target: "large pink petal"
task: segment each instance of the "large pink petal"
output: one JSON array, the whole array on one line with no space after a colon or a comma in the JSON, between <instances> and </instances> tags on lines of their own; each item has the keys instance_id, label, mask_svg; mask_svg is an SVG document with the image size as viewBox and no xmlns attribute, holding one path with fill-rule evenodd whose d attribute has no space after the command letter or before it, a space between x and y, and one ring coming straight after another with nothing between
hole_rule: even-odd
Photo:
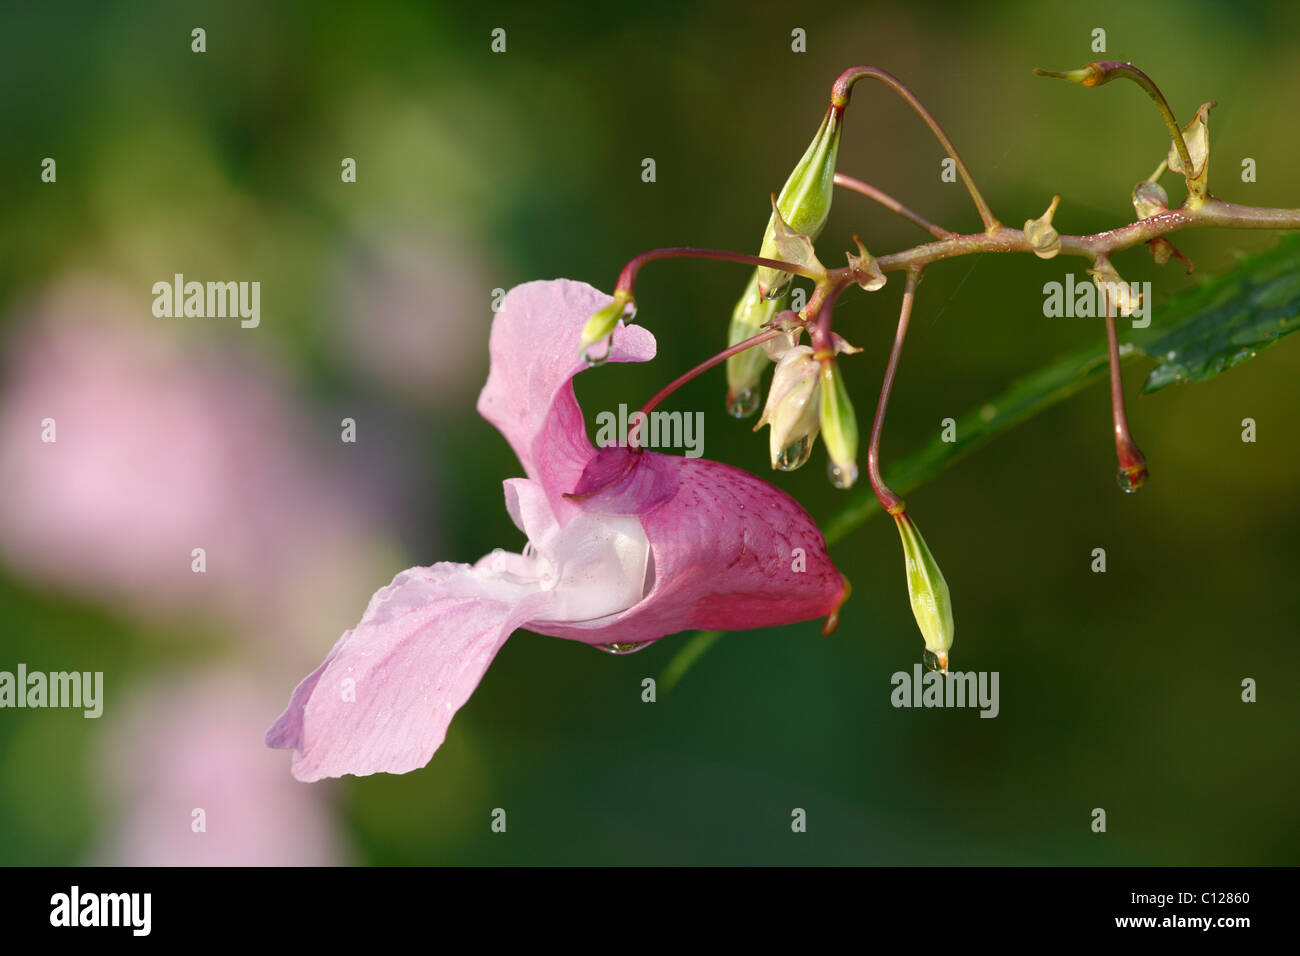
<instances>
[{"instance_id":1,"label":"large pink petal","mask_svg":"<svg viewBox=\"0 0 1300 956\"><path fill-rule=\"evenodd\" d=\"M644 599L624 612L584 624L528 623L530 631L598 644L652 640L687 629L737 630L782 625L828 615L843 602L845 583L827 555L821 531L798 503L783 491L740 469L718 462L612 448L602 450L592 462L589 475L618 476L607 488L592 491L585 479L577 485L589 493L580 503L589 511L639 515L652 549L654 585Z\"/></svg>"},{"instance_id":2,"label":"large pink petal","mask_svg":"<svg viewBox=\"0 0 1300 956\"><path fill-rule=\"evenodd\" d=\"M572 378L586 367L578 354L581 331L589 316L612 301L612 297L582 282L560 279L530 282L513 288L505 297L493 323L490 340L491 366L488 380L478 399L478 411L501 431L515 451L527 475L542 484L562 524L574 511L560 496L571 490L594 451L586 436L585 423L572 386ZM654 357L656 345L653 335L641 326L620 326L614 336L611 362L646 361Z\"/></svg>"},{"instance_id":3,"label":"large pink petal","mask_svg":"<svg viewBox=\"0 0 1300 956\"><path fill-rule=\"evenodd\" d=\"M550 597L529 586L511 584L464 565L445 563L402 571L390 585L375 594L358 626L341 637L322 664L295 689L287 708L266 734L267 746L294 750L293 775L304 782L346 774L403 773L426 765L443 741L452 717L472 693L507 637L527 619L543 611Z\"/></svg>"}]
</instances>

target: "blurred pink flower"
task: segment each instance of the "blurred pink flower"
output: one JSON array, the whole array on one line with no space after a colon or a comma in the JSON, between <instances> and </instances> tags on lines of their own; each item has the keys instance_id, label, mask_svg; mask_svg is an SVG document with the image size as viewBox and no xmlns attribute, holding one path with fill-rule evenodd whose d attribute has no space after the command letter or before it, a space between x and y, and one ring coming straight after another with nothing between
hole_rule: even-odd
<instances>
[{"instance_id":1,"label":"blurred pink flower","mask_svg":"<svg viewBox=\"0 0 1300 956\"><path fill-rule=\"evenodd\" d=\"M101 842L90 863L130 866L178 866L327 865L347 862L345 845L336 828L325 791L298 786L284 774L281 761L256 743L264 725L261 715L272 704L265 687L233 672L219 672L199 678L184 678L137 691L124 718L107 728L108 737L98 749L97 767L102 789L113 805Z\"/></svg>"},{"instance_id":2,"label":"blurred pink flower","mask_svg":"<svg viewBox=\"0 0 1300 956\"><path fill-rule=\"evenodd\" d=\"M478 259L469 253L464 237L442 240L406 235L362 247L346 264L336 340L343 358L386 389L394 389L423 404L443 404L459 400L480 379L482 366L475 349L465 345L476 326L465 319L480 314L492 291Z\"/></svg>"},{"instance_id":3,"label":"blurred pink flower","mask_svg":"<svg viewBox=\"0 0 1300 956\"><path fill-rule=\"evenodd\" d=\"M454 713L465 703L505 640L518 627L597 645L636 646L688 628L736 630L791 623L829 614L841 603L845 587L810 516L786 493L735 467L702 459L590 445L571 381L581 369L578 340L587 318L612 300L586 284L562 280L530 283L511 290L492 325L490 374L478 408L508 439L529 477L505 482L507 509L530 542L522 555L496 551L473 565L446 563L408 569L374 595L358 627L342 635L323 663L297 687L285 711L266 735L268 746L294 749L293 774L304 781L351 773L405 772L426 764L443 740ZM655 355L655 338L641 326L621 328L612 341L611 361L647 361Z\"/></svg>"},{"instance_id":4,"label":"blurred pink flower","mask_svg":"<svg viewBox=\"0 0 1300 956\"><path fill-rule=\"evenodd\" d=\"M346 583L381 545L372 499L350 479L355 446L339 443L338 421L309 420L296 408L282 375L268 359L251 359L198 324L170 326L157 320L130 321L131 307L102 284L80 282L60 284L22 320L6 350L0 407L0 556L20 578L147 613L220 612L229 625L278 622L282 629L258 627L256 634L302 635L310 616L349 594ZM191 570L195 548L205 549L205 573ZM56 442L41 440L46 419L54 422ZM324 450L330 438L338 445L332 455ZM253 335L234 327L226 335Z\"/></svg>"}]
</instances>

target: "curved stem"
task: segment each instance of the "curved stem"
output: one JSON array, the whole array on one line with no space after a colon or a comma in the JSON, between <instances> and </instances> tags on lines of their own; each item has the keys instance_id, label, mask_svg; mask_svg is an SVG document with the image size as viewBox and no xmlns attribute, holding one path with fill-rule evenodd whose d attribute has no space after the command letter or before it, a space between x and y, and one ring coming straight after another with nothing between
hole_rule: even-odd
<instances>
[{"instance_id":1,"label":"curved stem","mask_svg":"<svg viewBox=\"0 0 1300 956\"><path fill-rule=\"evenodd\" d=\"M834 184L865 196L896 213L912 223L926 230L939 239L949 238L955 234L934 224L908 208L888 194L865 182L838 172L834 176Z\"/></svg>"},{"instance_id":2,"label":"curved stem","mask_svg":"<svg viewBox=\"0 0 1300 956\"><path fill-rule=\"evenodd\" d=\"M1157 107L1169 131L1184 167L1190 173L1193 167L1189 152L1181 130L1165 97L1153 80L1141 70L1129 63L1117 61L1101 61L1089 64L1081 70L1064 73L1037 69L1033 71L1037 75L1077 81L1088 87L1101 85L1115 78L1125 78L1134 82L1146 91Z\"/></svg>"},{"instance_id":3,"label":"curved stem","mask_svg":"<svg viewBox=\"0 0 1300 956\"><path fill-rule=\"evenodd\" d=\"M879 451L887 405L898 366L910 319L915 293L922 275L919 270L908 271L896 333L885 373L872 427L868 452L868 473L871 486L883 508L890 514L899 514L905 510L905 502L884 483L879 466Z\"/></svg>"},{"instance_id":4,"label":"curved stem","mask_svg":"<svg viewBox=\"0 0 1300 956\"><path fill-rule=\"evenodd\" d=\"M762 257L727 251L686 247L669 247L646 251L629 260L619 275L614 291L633 292L637 275L642 267L652 261L675 258L685 258L719 260L772 268L815 280L824 278L823 274L794 263Z\"/></svg>"},{"instance_id":5,"label":"curved stem","mask_svg":"<svg viewBox=\"0 0 1300 956\"><path fill-rule=\"evenodd\" d=\"M1111 296L1103 296L1107 304L1105 320L1108 350L1113 425L1118 463L1125 483L1126 490L1134 490L1144 484L1148 475L1144 455L1132 438L1127 420L1124 400L1116 322L1116 306Z\"/></svg>"},{"instance_id":6,"label":"curved stem","mask_svg":"<svg viewBox=\"0 0 1300 956\"><path fill-rule=\"evenodd\" d=\"M764 343L782 334L781 329L767 329L726 349L706 360L675 379L653 396L639 411L645 417L667 397L686 383L734 355ZM629 435L629 444L633 449L637 447Z\"/></svg>"},{"instance_id":7,"label":"curved stem","mask_svg":"<svg viewBox=\"0 0 1300 956\"><path fill-rule=\"evenodd\" d=\"M855 281L852 272L846 269L833 271L832 275L834 279L832 283L820 285L815 291L810 304L819 303L809 329L810 340L815 353L835 354L832 338L832 317L834 304L840 294Z\"/></svg>"},{"instance_id":8,"label":"curved stem","mask_svg":"<svg viewBox=\"0 0 1300 956\"><path fill-rule=\"evenodd\" d=\"M849 68L837 78L832 89L832 106L847 106L852 87L859 79L870 78L882 82L905 100L924 121L954 163L979 212L986 231L992 232L999 224L975 184L965 164L952 143L936 120L905 84L887 72L873 67L862 66Z\"/></svg>"}]
</instances>

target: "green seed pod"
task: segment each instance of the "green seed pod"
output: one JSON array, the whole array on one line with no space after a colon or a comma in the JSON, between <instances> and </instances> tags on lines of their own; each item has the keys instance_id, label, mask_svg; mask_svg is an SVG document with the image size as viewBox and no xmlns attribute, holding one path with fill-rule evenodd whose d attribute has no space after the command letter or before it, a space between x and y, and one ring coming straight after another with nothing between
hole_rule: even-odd
<instances>
[{"instance_id":1,"label":"green seed pod","mask_svg":"<svg viewBox=\"0 0 1300 956\"><path fill-rule=\"evenodd\" d=\"M767 258L783 258L777 252L778 218L793 232L815 240L825 226L832 200L834 174L842 125L842 107L832 106L825 116L814 138L782 189L764 235L759 254ZM789 307L785 293L791 280L791 274L760 266L755 272L733 311L727 345L734 345L759 333L777 312ZM767 361L762 350L751 349L727 359L728 412L742 419L758 410L760 401L759 382Z\"/></svg>"},{"instance_id":2,"label":"green seed pod","mask_svg":"<svg viewBox=\"0 0 1300 956\"><path fill-rule=\"evenodd\" d=\"M828 476L834 487L844 489L851 487L857 479L858 428L854 410L836 361L830 357L821 359L820 419L823 439L829 457Z\"/></svg>"},{"instance_id":3,"label":"green seed pod","mask_svg":"<svg viewBox=\"0 0 1300 956\"><path fill-rule=\"evenodd\" d=\"M782 189L776 201L776 207L765 232L759 255L768 258L780 258L776 253L777 214L793 232L802 234L814 241L825 226L832 205L833 183L842 123L842 108L832 106L825 116L814 138ZM760 296L769 297L778 295L788 287L792 275L771 268L759 267L758 274Z\"/></svg>"},{"instance_id":4,"label":"green seed pod","mask_svg":"<svg viewBox=\"0 0 1300 956\"><path fill-rule=\"evenodd\" d=\"M730 414L738 418L745 418L757 411L761 397L759 386L760 380L769 360L762 348L752 348L727 358L726 369L728 387L727 408ZM733 312L728 334L728 347L760 333L766 323L787 306L787 295L774 299L765 299L759 294L756 270Z\"/></svg>"},{"instance_id":5,"label":"green seed pod","mask_svg":"<svg viewBox=\"0 0 1300 956\"><path fill-rule=\"evenodd\" d=\"M924 640L927 658L941 671L946 671L949 651L954 639L954 624L949 589L938 565L915 524L905 511L894 516L903 544L910 601L915 618Z\"/></svg>"}]
</instances>

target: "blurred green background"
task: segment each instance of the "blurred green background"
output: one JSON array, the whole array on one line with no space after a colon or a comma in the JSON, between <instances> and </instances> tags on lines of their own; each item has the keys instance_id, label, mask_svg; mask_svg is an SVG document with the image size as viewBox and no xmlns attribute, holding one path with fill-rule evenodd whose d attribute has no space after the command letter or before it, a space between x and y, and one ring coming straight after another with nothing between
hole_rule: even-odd
<instances>
[{"instance_id":1,"label":"blurred green background","mask_svg":"<svg viewBox=\"0 0 1300 956\"><path fill-rule=\"evenodd\" d=\"M1033 77L1032 68L1072 69L1096 58L1131 59L1158 81L1183 123L1210 98L1214 193L1259 205L1298 205L1300 18L1293 3L774 4L157 3L7 6L1 15L0 306L6 374L0 401L31 408L0 488L13 514L62 514L60 502L10 481L37 433L42 401L61 402L95 370L82 407L104 406L149 470L199 443L180 412L156 427L148 417L225 362L265 378L285 427L269 436L257 405L224 407L222 377L195 397L227 475L204 466L159 484L119 527L115 507L139 482L82 477L104 492L102 535L82 512L55 537L13 532L0 555L0 668L104 670L105 716L58 711L0 711L0 863L76 862L1293 864L1300 860L1297 757L1297 406L1300 345L1289 340L1214 381L1135 398L1147 366L1128 365L1129 418L1153 477L1137 496L1117 491L1106 390L1100 383L998 439L907 498L951 585L958 625L954 667L1000 673L1001 713L892 709L890 675L920 659L894 528L877 516L831 552L854 586L837 635L824 639L815 624L725 636L656 704L641 702L641 678L660 675L685 635L622 659L522 632L509 641L425 770L302 786L260 739L292 690L398 569L523 545L502 504L500 481L520 472L507 444L473 409L485 373L492 289L563 275L609 290L624 261L645 248L682 244L756 251L769 203L821 120L832 79L850 64L880 65L908 83L949 131L998 217L1017 227L1061 192L1060 231L1087 234L1130 220L1129 190L1155 166L1169 142L1149 101L1131 84L1090 90ZM984 255L932 267L920 292L884 439L885 461L922 446L948 418L986 401L1013 379L1096 338L1095 322L1042 317L1042 285L1084 262ZM577 386L587 414L637 402L721 347L745 267L672 261L642 273L639 319L659 337L657 361L584 374ZM899 100L864 82L849 108L839 164L952 230L975 231L979 222L961 185L939 182L940 149ZM196 595L162 578L95 577L197 507L260 562ZM768 470L765 436L724 415L721 371L682 388L668 407L707 411L705 454L773 479L823 522L846 500L824 481L824 452L793 476ZM841 299L837 328L865 352L845 363L860 417L869 417L892 336L901 282ZM151 285L179 271L189 278L262 281L262 324L153 318ZM877 255L921 242L925 235L858 196L840 194L817 249L833 265L857 232ZM125 328L119 373L94 349L72 372L29 342L69 314L76 328ZM1272 234L1194 231L1177 242L1207 275L1276 240ZM1126 280L1155 282L1155 304L1197 281L1135 249L1116 259ZM337 440L342 416L359 421L356 446ZM280 481L266 477L270 454L290 456ZM339 182L342 158L357 159L357 183ZM122 407L109 394L119 384L143 390ZM1258 703L1240 702L1244 677L1258 680ZM1258 182L1238 181L1245 156L1257 160ZM1089 50L1094 27L1108 31L1104 57ZM1092 808L1107 809L1107 833L1090 831ZM1107 549L1108 573L1089 571L1095 547ZM45 156L57 158L57 183L39 180ZM1244 417L1258 421L1258 443L1240 441ZM207 53L190 52L192 28L205 28ZM508 811L506 835L489 829L495 807ZM807 810L807 833L790 832L794 807ZM807 30L807 53L791 52L793 28ZM192 808L207 809L207 833L192 831ZM656 159L657 181L641 181L642 158ZM496 27L506 30L506 53L489 50ZM194 541L174 558L185 579Z\"/></svg>"}]
</instances>

